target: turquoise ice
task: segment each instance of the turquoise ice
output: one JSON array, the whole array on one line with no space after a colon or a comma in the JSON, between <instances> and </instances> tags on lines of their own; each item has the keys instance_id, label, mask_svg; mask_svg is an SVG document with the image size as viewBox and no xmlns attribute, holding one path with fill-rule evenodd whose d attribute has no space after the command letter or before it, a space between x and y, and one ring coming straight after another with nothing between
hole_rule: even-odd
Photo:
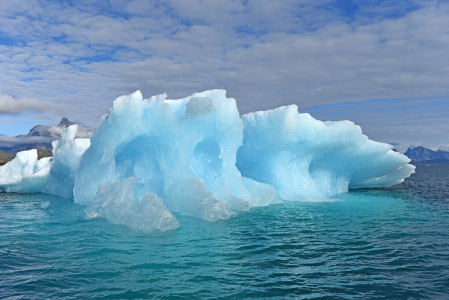
<instances>
[{"instance_id":1,"label":"turquoise ice","mask_svg":"<svg viewBox=\"0 0 449 300\"><path fill-rule=\"evenodd\" d=\"M19 153L13 161L0 168L0 189L9 192L42 192L74 199L75 203L85 205L89 217L104 217L112 223L123 224L142 231L175 229L179 224L173 213L191 216L211 221L228 218L251 207L291 201L323 201L354 188L384 187L400 183L415 171L407 157L392 150L392 146L370 140L363 134L361 128L350 121L324 122L315 119L308 114L301 114L295 105L240 116L235 99L227 98L225 90L210 90L177 100L168 100L164 94L144 99L139 91L116 99L109 111L101 120L89 139L75 139L76 126L70 126L54 146L53 158L38 161L36 150Z\"/></svg>"}]
</instances>

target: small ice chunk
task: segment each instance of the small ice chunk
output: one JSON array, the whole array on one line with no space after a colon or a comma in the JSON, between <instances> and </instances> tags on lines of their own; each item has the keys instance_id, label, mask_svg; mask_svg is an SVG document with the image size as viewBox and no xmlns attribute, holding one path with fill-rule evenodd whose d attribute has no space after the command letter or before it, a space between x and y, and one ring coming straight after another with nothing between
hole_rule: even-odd
<instances>
[{"instance_id":1,"label":"small ice chunk","mask_svg":"<svg viewBox=\"0 0 449 300\"><path fill-rule=\"evenodd\" d=\"M51 202L48 201L41 203L40 207L43 209L47 209L49 207L50 203Z\"/></svg>"},{"instance_id":2,"label":"small ice chunk","mask_svg":"<svg viewBox=\"0 0 449 300\"><path fill-rule=\"evenodd\" d=\"M180 224L163 203L162 199L152 192L147 192L143 198L139 200L135 198L135 188L140 179L135 177L130 177L118 182L107 182L99 186L96 197L85 210L87 218L102 217L112 224L125 225L137 231L150 232L157 230L164 231L178 228Z\"/></svg>"},{"instance_id":3,"label":"small ice chunk","mask_svg":"<svg viewBox=\"0 0 449 300\"><path fill-rule=\"evenodd\" d=\"M19 152L13 160L0 167L0 190L7 192L40 192L42 188L46 183L51 167L51 158L45 158L38 161L37 149L30 150Z\"/></svg>"}]
</instances>

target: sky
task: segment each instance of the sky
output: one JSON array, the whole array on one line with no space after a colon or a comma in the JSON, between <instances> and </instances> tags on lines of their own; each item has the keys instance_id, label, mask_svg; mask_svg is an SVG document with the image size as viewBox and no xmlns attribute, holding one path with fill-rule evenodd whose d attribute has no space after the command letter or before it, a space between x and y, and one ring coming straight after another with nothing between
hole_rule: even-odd
<instances>
[{"instance_id":1,"label":"sky","mask_svg":"<svg viewBox=\"0 0 449 300\"><path fill-rule=\"evenodd\" d=\"M12 136L27 133L33 125L58 123L62 116L94 127L116 97L141 90L145 98L166 92L170 99L182 98L207 89L226 89L228 97L236 98L240 114L292 104L320 120L350 120L361 126L364 133L373 140L390 143L402 152L410 146L421 145L435 149L449 150L449 1L415 0L368 1L292 0L241 0L91 1L0 0L0 135Z\"/></svg>"}]
</instances>

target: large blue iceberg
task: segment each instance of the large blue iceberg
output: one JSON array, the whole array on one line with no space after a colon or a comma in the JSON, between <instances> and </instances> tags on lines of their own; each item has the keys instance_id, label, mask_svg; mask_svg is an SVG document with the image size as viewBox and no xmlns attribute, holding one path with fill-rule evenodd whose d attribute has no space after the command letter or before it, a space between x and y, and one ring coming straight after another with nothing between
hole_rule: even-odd
<instances>
[{"instance_id":1,"label":"large blue iceberg","mask_svg":"<svg viewBox=\"0 0 449 300\"><path fill-rule=\"evenodd\" d=\"M407 157L393 150L390 145L369 140L362 132L360 127L348 121L324 122L315 119L308 114L300 114L296 105L240 116L234 99L226 97L225 90L212 90L194 94L184 99L168 100L165 94L143 99L140 91L116 99L109 111L101 120L89 139L75 139L76 125L71 125L54 145L53 157L37 161L37 152L32 150L19 153L15 159L0 168L0 190L11 192L42 192L74 199L75 203L86 205L87 217L103 217L112 223L127 225L134 229L144 231L175 229L179 224L173 212L212 221L226 219L235 214L253 207L288 201L322 201L353 188L384 187L400 183L415 171Z\"/></svg>"}]
</instances>

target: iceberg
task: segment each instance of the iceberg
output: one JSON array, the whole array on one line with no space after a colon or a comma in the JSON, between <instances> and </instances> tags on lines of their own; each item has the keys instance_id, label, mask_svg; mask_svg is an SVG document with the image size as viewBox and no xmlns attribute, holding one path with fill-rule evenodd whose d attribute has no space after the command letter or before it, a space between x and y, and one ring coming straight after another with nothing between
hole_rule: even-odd
<instances>
[{"instance_id":1,"label":"iceberg","mask_svg":"<svg viewBox=\"0 0 449 300\"><path fill-rule=\"evenodd\" d=\"M150 232L155 230L164 231L170 230L179 227L179 222L166 207L163 202L156 194L149 192L141 199L135 198L135 188L140 179L133 177L129 177L120 182L107 182L100 185L95 198L88 206L85 210L88 218L102 217L113 224L126 225L137 231Z\"/></svg>"},{"instance_id":2,"label":"iceberg","mask_svg":"<svg viewBox=\"0 0 449 300\"><path fill-rule=\"evenodd\" d=\"M0 168L0 190L8 192L43 192L73 199L75 203L85 205L88 217L102 217L115 224L122 224L143 232L171 230L179 226L176 214L186 215L210 221L225 219L254 207L289 201L322 201L354 188L384 187L400 183L415 171L407 157L392 150L392 146L370 140L362 132L361 128L350 121L322 122L307 114L299 113L297 105L284 106L270 111L255 112L240 116L235 99L227 98L225 90L210 90L177 100L169 100L165 93L145 100L139 91L116 99L109 111L101 120L89 139L75 138L76 124L67 128L53 146L53 158L37 160L37 152L32 150L19 153L15 159Z\"/></svg>"},{"instance_id":3,"label":"iceberg","mask_svg":"<svg viewBox=\"0 0 449 300\"><path fill-rule=\"evenodd\" d=\"M71 125L62 132L60 140L52 142L53 152L53 156L44 158L38 160L38 154L36 149L19 152L14 159L0 168L0 190L7 192L40 192L73 199L73 191L75 171L78 167L81 158L85 151L90 145L90 139L86 138L75 138L77 130L77 125Z\"/></svg>"},{"instance_id":4,"label":"iceberg","mask_svg":"<svg viewBox=\"0 0 449 300\"><path fill-rule=\"evenodd\" d=\"M384 187L398 184L414 172L415 167L407 163L411 162L406 156L392 150L392 146L370 140L363 134L361 128L350 121L324 122L315 119L308 113L299 114L297 105L291 105L268 111L251 113L243 116L244 130L243 146L239 148L237 155L237 167L243 176L274 186L281 199L294 201L305 196L314 197L328 197L347 192L349 188L363 188Z\"/></svg>"},{"instance_id":5,"label":"iceberg","mask_svg":"<svg viewBox=\"0 0 449 300\"><path fill-rule=\"evenodd\" d=\"M92 202L101 183L110 181L119 182L129 177L141 178L136 187L136 197L141 198L149 191L160 197L171 211L212 221L229 218L239 210L248 209L251 195L244 185L240 173L235 165L237 149L241 146L243 135L243 126L234 99L225 98L225 91L216 90L196 94L178 101L166 100L166 95L160 95L144 100L140 92L116 99L107 116L104 117L94 131L91 140L91 146L86 150L75 176L74 199L76 203L87 205Z\"/></svg>"},{"instance_id":6,"label":"iceberg","mask_svg":"<svg viewBox=\"0 0 449 300\"><path fill-rule=\"evenodd\" d=\"M0 191L9 192L41 192L44 185L46 184L50 170L52 158L43 158L38 161L38 154L36 149L18 152L13 160L0 167Z\"/></svg>"}]
</instances>

